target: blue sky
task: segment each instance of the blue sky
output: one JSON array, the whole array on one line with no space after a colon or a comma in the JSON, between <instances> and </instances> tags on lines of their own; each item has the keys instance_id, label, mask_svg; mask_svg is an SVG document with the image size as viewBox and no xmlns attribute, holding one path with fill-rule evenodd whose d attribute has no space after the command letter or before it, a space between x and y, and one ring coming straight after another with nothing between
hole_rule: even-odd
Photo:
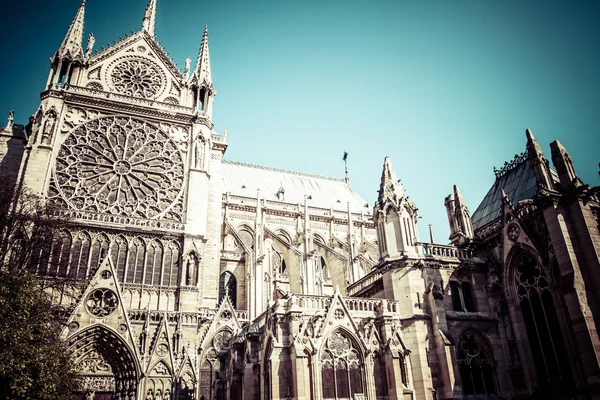
<instances>
[{"instance_id":1,"label":"blue sky","mask_svg":"<svg viewBox=\"0 0 600 400\"><path fill-rule=\"evenodd\" d=\"M388 156L411 199L419 206L421 239L428 241L427 225L432 222L437 242L446 243L449 232L443 200L458 183L472 213L496 178L491 170L525 149L525 128L531 128L550 158L549 143L558 138L571 153L579 176L594 187L600 183L597 171L600 160L600 1L371 1L337 0L305 1L158 0L157 38L181 67L187 55L195 59L205 23L209 26L213 78L218 93L213 116L217 131L229 130L230 144L226 159L326 175L344 177L343 152L348 150L351 186L371 204L376 199L384 156ZM47 76L50 57L58 47L78 7L78 0L4 2L0 9L2 20L0 76L0 119L14 108L17 123L24 123L35 110ZM88 0L85 26L86 34L94 32L98 48L140 27L146 0Z\"/></svg>"}]
</instances>

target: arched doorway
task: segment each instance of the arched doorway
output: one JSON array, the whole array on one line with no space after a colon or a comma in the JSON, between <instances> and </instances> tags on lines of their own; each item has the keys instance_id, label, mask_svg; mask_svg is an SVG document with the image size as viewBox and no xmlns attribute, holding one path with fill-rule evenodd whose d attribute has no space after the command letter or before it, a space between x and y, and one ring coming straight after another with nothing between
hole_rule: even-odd
<instances>
[{"instance_id":1,"label":"arched doorway","mask_svg":"<svg viewBox=\"0 0 600 400\"><path fill-rule=\"evenodd\" d=\"M68 344L77 369L82 377L79 388L72 399L85 399L87 395L93 393L94 400L111 400L115 398L123 400L132 400L137 398L139 369L136 363L134 355L123 339L115 332L101 325L95 325L81 331L68 340Z\"/></svg>"}]
</instances>

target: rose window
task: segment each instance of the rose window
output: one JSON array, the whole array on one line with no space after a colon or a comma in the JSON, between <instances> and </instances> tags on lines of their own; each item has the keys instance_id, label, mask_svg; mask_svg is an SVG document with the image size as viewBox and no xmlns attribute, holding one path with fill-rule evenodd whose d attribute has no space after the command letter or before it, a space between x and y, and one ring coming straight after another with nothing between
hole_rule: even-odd
<instances>
[{"instance_id":1,"label":"rose window","mask_svg":"<svg viewBox=\"0 0 600 400\"><path fill-rule=\"evenodd\" d=\"M139 59L130 59L118 63L113 69L110 75L111 84L117 92L130 96L148 98L155 98L160 95L164 88L164 83L163 74L155 64Z\"/></svg>"},{"instance_id":2,"label":"rose window","mask_svg":"<svg viewBox=\"0 0 600 400\"><path fill-rule=\"evenodd\" d=\"M61 146L57 159L55 172L56 192L52 196L62 198L71 209L83 211L152 219L157 218L181 221L182 205L178 202L183 186L183 156L169 136L156 126L138 119L123 117L106 117L87 122L74 130Z\"/></svg>"},{"instance_id":3,"label":"rose window","mask_svg":"<svg viewBox=\"0 0 600 400\"><path fill-rule=\"evenodd\" d=\"M117 296L112 290L108 289L96 289L89 295L86 304L89 312L93 315L97 317L105 317L109 315L117 308L118 302Z\"/></svg>"}]
</instances>

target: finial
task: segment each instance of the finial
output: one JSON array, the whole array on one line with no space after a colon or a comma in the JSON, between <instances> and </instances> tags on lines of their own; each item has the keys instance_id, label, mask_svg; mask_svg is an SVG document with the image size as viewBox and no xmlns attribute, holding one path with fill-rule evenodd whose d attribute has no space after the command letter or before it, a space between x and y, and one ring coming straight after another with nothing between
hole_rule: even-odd
<instances>
[{"instance_id":1,"label":"finial","mask_svg":"<svg viewBox=\"0 0 600 400\"><path fill-rule=\"evenodd\" d=\"M347 163L348 153L345 151L344 150L343 160L345 164L345 182L348 186L349 182L348 165Z\"/></svg>"},{"instance_id":2,"label":"finial","mask_svg":"<svg viewBox=\"0 0 600 400\"><path fill-rule=\"evenodd\" d=\"M429 227L430 241L431 244L434 244L435 242L434 234L432 229L432 225L433 224L429 223Z\"/></svg>"},{"instance_id":3,"label":"finial","mask_svg":"<svg viewBox=\"0 0 600 400\"><path fill-rule=\"evenodd\" d=\"M9 112L7 122L6 128L8 129L12 128L12 127L14 123L14 110L11 109Z\"/></svg>"}]
</instances>

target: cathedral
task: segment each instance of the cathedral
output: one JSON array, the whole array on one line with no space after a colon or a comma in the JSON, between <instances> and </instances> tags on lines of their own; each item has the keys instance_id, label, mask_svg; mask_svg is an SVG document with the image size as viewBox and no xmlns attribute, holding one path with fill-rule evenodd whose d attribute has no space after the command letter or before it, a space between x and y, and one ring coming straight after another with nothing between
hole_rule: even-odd
<instances>
[{"instance_id":1,"label":"cathedral","mask_svg":"<svg viewBox=\"0 0 600 400\"><path fill-rule=\"evenodd\" d=\"M21 185L42 196L50 204L68 211L70 219L41 255L34 272L42 276L68 276L86 283L80 294L56 294L56 301L71 304L63 335L82 379L73 399L167 400L368 399L600 399L600 290L600 266L599 187L591 188L577 177L570 155L558 140L550 144L551 163L529 129L524 150L495 172L496 180L474 213L469 211L457 185L444 200L451 232L448 245L419 238L417 205L410 201L387 156L383 161L379 193L373 208L349 186L348 180L225 160L229 137L214 131L212 117L215 88L212 81L207 28L203 35L195 64L188 58L182 72L155 39L156 0L150 0L143 15L141 29L96 52L92 34L84 45L84 0L53 57L40 104L26 125L15 124L12 112L0 135L0 167Z\"/></svg>"}]
</instances>

